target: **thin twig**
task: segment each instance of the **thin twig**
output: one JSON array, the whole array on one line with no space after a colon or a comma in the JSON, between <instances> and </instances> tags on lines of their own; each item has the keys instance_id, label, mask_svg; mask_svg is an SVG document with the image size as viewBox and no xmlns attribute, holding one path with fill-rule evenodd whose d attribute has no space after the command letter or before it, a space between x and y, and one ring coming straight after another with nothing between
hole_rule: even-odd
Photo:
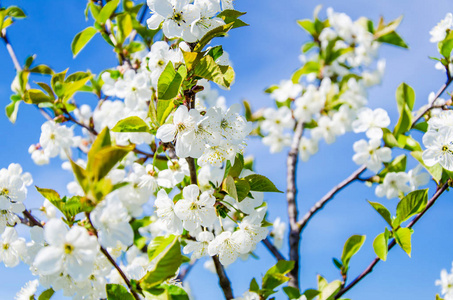
<instances>
[{"instance_id":1,"label":"thin twig","mask_svg":"<svg viewBox=\"0 0 453 300\"><path fill-rule=\"evenodd\" d=\"M297 191L296 176L299 148L304 129L304 122L299 122L296 126L290 150L287 159L287 201L289 221L290 226L289 235L289 246L290 248L289 259L295 262L294 267L289 274L290 281L288 285L297 288L299 287L299 259L300 233L299 226L297 222L298 218L298 212L296 200Z\"/></svg>"},{"instance_id":2,"label":"thin twig","mask_svg":"<svg viewBox=\"0 0 453 300\"><path fill-rule=\"evenodd\" d=\"M222 288L224 295L227 300L234 299L233 292L231 286L230 280L229 280L222 264L221 264L217 255L213 256L212 257L216 269L217 275L218 273L220 287Z\"/></svg>"},{"instance_id":3,"label":"thin twig","mask_svg":"<svg viewBox=\"0 0 453 300\"><path fill-rule=\"evenodd\" d=\"M24 216L29 220L29 224L32 228L34 226L38 226L42 228L43 228L43 224L36 219L31 213L31 212L25 209L23 212Z\"/></svg>"},{"instance_id":4,"label":"thin twig","mask_svg":"<svg viewBox=\"0 0 453 300\"><path fill-rule=\"evenodd\" d=\"M130 281L126 275L118 265L116 262L106 249L101 246L100 245L100 250L118 272L128 287L130 291L136 300L140 300L141 299L138 294L134 290ZM97 232L91 221L89 213L85 213L86 216L89 223L90 224L95 235L98 236Z\"/></svg>"},{"instance_id":5,"label":"thin twig","mask_svg":"<svg viewBox=\"0 0 453 300\"><path fill-rule=\"evenodd\" d=\"M199 260L198 259L190 262L188 266L178 274L177 279L178 280L181 282L183 282L190 272L195 265Z\"/></svg>"},{"instance_id":6,"label":"thin twig","mask_svg":"<svg viewBox=\"0 0 453 300\"><path fill-rule=\"evenodd\" d=\"M281 253L269 239L269 237L266 237L262 242L265 246L273 255L278 260L286 260L282 254Z\"/></svg>"},{"instance_id":7,"label":"thin twig","mask_svg":"<svg viewBox=\"0 0 453 300\"><path fill-rule=\"evenodd\" d=\"M348 285L342 289L335 295L335 299L337 299L347 292L365 277L370 273L371 273L375 265L380 261L380 257L376 257L366 269ZM440 188L436 192L428 202L424 210L413 219L406 228L412 228L423 215L429 210L439 197L442 193L446 191L448 187L448 183L446 183ZM388 252L397 244L394 238L388 246Z\"/></svg>"},{"instance_id":8,"label":"thin twig","mask_svg":"<svg viewBox=\"0 0 453 300\"><path fill-rule=\"evenodd\" d=\"M316 213L323 208L324 205L330 200L340 191L348 185L354 181L358 179L359 175L363 173L366 169L366 166L364 165L352 173L351 175L336 186L320 199L305 215L298 223L299 225L299 230L302 231L307 224Z\"/></svg>"},{"instance_id":9,"label":"thin twig","mask_svg":"<svg viewBox=\"0 0 453 300\"><path fill-rule=\"evenodd\" d=\"M415 118L412 123L412 127L428 112L434 107L434 105L435 101L439 98L451 83L453 81L453 77L449 77L446 82L438 91L435 96L434 100L432 101L432 105L423 111L418 115Z\"/></svg>"}]
</instances>

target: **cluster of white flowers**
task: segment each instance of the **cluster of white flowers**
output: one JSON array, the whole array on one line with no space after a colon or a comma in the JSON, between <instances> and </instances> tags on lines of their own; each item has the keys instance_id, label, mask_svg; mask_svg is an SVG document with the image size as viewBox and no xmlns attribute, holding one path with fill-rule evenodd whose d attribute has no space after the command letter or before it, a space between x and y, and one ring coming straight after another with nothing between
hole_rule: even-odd
<instances>
[{"instance_id":1,"label":"cluster of white flowers","mask_svg":"<svg viewBox=\"0 0 453 300\"><path fill-rule=\"evenodd\" d=\"M430 176L427 172L422 172L422 165L418 165L417 167L411 170L407 173L403 172L390 172L386 174L383 180L382 184L377 186L375 192L376 196L381 197L387 197L387 199L390 199L402 196L412 191L415 191L418 187L426 185L430 181Z\"/></svg>"},{"instance_id":2,"label":"cluster of white flowers","mask_svg":"<svg viewBox=\"0 0 453 300\"><path fill-rule=\"evenodd\" d=\"M318 151L318 146L320 139L329 144L335 142L336 138L352 130L356 132L366 132L369 138L378 139L382 138L382 128L386 127L391 123L386 111L382 109L372 110L366 107L367 103L367 88L380 83L385 69L385 61L381 60L377 62L376 70L372 70L370 66L375 59L380 45L360 20L353 22L348 15L334 12L330 7L327 11L330 26L323 29L319 37L320 52L331 51L336 51L340 52L337 58L328 64L322 65L319 71L314 71L306 75L307 85L290 81L283 81L271 90L270 96L279 104L279 110L267 109L262 113L263 120L260 124L260 129L265 136L262 142L270 147L270 153L279 152L291 144L295 121L310 124L310 137L304 136L301 141L299 149L301 160L306 161ZM313 54L308 58L303 55L301 59L304 64L319 64L324 63L320 56ZM311 83L321 77L319 84Z\"/></svg>"},{"instance_id":3,"label":"cluster of white flowers","mask_svg":"<svg viewBox=\"0 0 453 300\"><path fill-rule=\"evenodd\" d=\"M440 279L435 281L435 285L437 285L441 287L441 294L444 300L453 300L453 266L452 269L449 274L444 268L441 272L441 276Z\"/></svg>"},{"instance_id":4,"label":"cluster of white flowers","mask_svg":"<svg viewBox=\"0 0 453 300\"><path fill-rule=\"evenodd\" d=\"M247 122L244 117L239 114L240 105L233 105L225 112L219 107L213 107L207 110L203 116L197 109L188 110L187 106L181 106L174 112L172 124L163 124L157 131L156 137L166 144L175 141L175 147L176 155L182 158L189 157L198 158L198 164L201 165L209 164L220 167L224 161L229 160L233 162L237 153L241 151L244 144L244 140L251 130L251 123Z\"/></svg>"},{"instance_id":5,"label":"cluster of white flowers","mask_svg":"<svg viewBox=\"0 0 453 300\"><path fill-rule=\"evenodd\" d=\"M151 10L152 15L147 21L149 29L158 29L162 23L163 34L168 38L181 38L190 43L195 42L203 37L209 31L219 26L225 25L225 22L217 16L222 10L233 9L232 0L197 0L193 1L187 0L147 0L148 5Z\"/></svg>"},{"instance_id":6,"label":"cluster of white flowers","mask_svg":"<svg viewBox=\"0 0 453 300\"><path fill-rule=\"evenodd\" d=\"M214 190L209 189L202 192L197 185L185 186L182 192L182 198L175 203L164 190L159 190L155 203L157 215L163 224L166 232L174 234L181 234L185 228L191 236L195 237L195 240L187 240L187 244L182 251L186 254L192 253L192 259L197 259L207 255L219 255L220 262L225 265L231 264L240 256L253 251L258 243L266 237L268 232L267 228L261 226L266 210L263 204L261 193L253 192L253 198L248 197L238 203L233 197L225 196L223 200L216 199L213 194ZM226 204L228 208L235 207L228 214L227 218L223 219L216 214L216 201ZM235 214L238 210L247 215L240 220L235 220ZM251 173L243 171L243 177Z\"/></svg>"},{"instance_id":7,"label":"cluster of white flowers","mask_svg":"<svg viewBox=\"0 0 453 300\"><path fill-rule=\"evenodd\" d=\"M453 171L453 112L449 110L440 113L432 118L428 121L428 130L423 137L423 143L426 148L422 156L424 163L428 166L432 166L439 164L448 171Z\"/></svg>"}]
</instances>

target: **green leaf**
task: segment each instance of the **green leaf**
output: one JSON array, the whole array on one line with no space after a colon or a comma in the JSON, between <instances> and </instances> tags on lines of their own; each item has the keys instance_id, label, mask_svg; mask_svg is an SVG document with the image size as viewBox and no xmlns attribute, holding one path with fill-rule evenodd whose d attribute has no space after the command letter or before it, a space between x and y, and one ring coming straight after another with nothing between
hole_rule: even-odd
<instances>
[{"instance_id":1,"label":"green leaf","mask_svg":"<svg viewBox=\"0 0 453 300\"><path fill-rule=\"evenodd\" d=\"M334 299L333 296L336 295L341 288L341 282L340 280L336 280L329 283L324 287L321 290L320 288L319 300L332 300Z\"/></svg>"},{"instance_id":2,"label":"green leaf","mask_svg":"<svg viewBox=\"0 0 453 300\"><path fill-rule=\"evenodd\" d=\"M304 291L303 295L306 296L307 300L312 300L320 294L321 293L317 290L312 289L308 289Z\"/></svg>"},{"instance_id":3,"label":"green leaf","mask_svg":"<svg viewBox=\"0 0 453 300\"><path fill-rule=\"evenodd\" d=\"M379 213L390 226L392 226L392 219L391 214L386 207L379 203L375 202L368 201L369 204Z\"/></svg>"},{"instance_id":4,"label":"green leaf","mask_svg":"<svg viewBox=\"0 0 453 300\"><path fill-rule=\"evenodd\" d=\"M86 170L81 167L77 164L71 159L69 159L73 170L73 172L77 181L82 188L85 193L89 192L88 191L88 184Z\"/></svg>"},{"instance_id":5,"label":"green leaf","mask_svg":"<svg viewBox=\"0 0 453 300\"><path fill-rule=\"evenodd\" d=\"M17 18L25 18L26 16L22 9L16 6L11 6L6 9L6 15L10 17Z\"/></svg>"},{"instance_id":6,"label":"green leaf","mask_svg":"<svg viewBox=\"0 0 453 300\"><path fill-rule=\"evenodd\" d=\"M47 300L51 299L51 298L55 292L54 291L52 288L50 288L42 292L38 298L38 300Z\"/></svg>"},{"instance_id":7,"label":"green leaf","mask_svg":"<svg viewBox=\"0 0 453 300\"><path fill-rule=\"evenodd\" d=\"M299 289L289 286L285 286L287 287L283 287L283 290L290 300L291 299L299 299L301 296Z\"/></svg>"},{"instance_id":8,"label":"green leaf","mask_svg":"<svg viewBox=\"0 0 453 300\"><path fill-rule=\"evenodd\" d=\"M398 122L394 129L393 133L396 138L400 135L406 132L411 129L412 121L412 115L410 110L409 110L406 105L405 107L401 112Z\"/></svg>"},{"instance_id":9,"label":"green leaf","mask_svg":"<svg viewBox=\"0 0 453 300\"><path fill-rule=\"evenodd\" d=\"M316 35L316 31L314 23L311 20L307 19L302 19L304 20L299 20L297 21L298 25L302 27L305 30L311 35L313 36Z\"/></svg>"},{"instance_id":10,"label":"green leaf","mask_svg":"<svg viewBox=\"0 0 453 300\"><path fill-rule=\"evenodd\" d=\"M236 156L236 158L234 164L229 170L228 175L232 176L234 178L238 178L241 173L244 166L244 159L242 154L238 153Z\"/></svg>"},{"instance_id":11,"label":"green leaf","mask_svg":"<svg viewBox=\"0 0 453 300\"><path fill-rule=\"evenodd\" d=\"M20 99L18 100L12 100L12 102L5 107L5 112L10 122L14 124L17 118L19 107L21 101Z\"/></svg>"},{"instance_id":12,"label":"green leaf","mask_svg":"<svg viewBox=\"0 0 453 300\"><path fill-rule=\"evenodd\" d=\"M366 236L356 235L352 235L346 242L344 246L341 258L342 264L343 262L344 271L342 271L346 273L349 267L349 263L352 256L356 254L360 249L365 241Z\"/></svg>"},{"instance_id":13,"label":"green leaf","mask_svg":"<svg viewBox=\"0 0 453 300\"><path fill-rule=\"evenodd\" d=\"M74 57L78 56L77 55L86 45L94 36L97 32L97 30L93 27L87 27L82 31L77 34L74 38L71 44L71 49Z\"/></svg>"},{"instance_id":14,"label":"green leaf","mask_svg":"<svg viewBox=\"0 0 453 300\"><path fill-rule=\"evenodd\" d=\"M394 222L394 227L398 226L403 222L407 220L414 215L419 213L424 210L427 204L428 198L428 189L421 190L417 190L412 192L407 195L398 203L396 213L396 218Z\"/></svg>"},{"instance_id":15,"label":"green leaf","mask_svg":"<svg viewBox=\"0 0 453 300\"><path fill-rule=\"evenodd\" d=\"M211 56L205 56L194 66L194 74L200 77L214 82L221 86L226 87L224 88L229 88L233 81L234 81L235 75L234 71L231 66L222 66L217 64Z\"/></svg>"},{"instance_id":16,"label":"green leaf","mask_svg":"<svg viewBox=\"0 0 453 300\"><path fill-rule=\"evenodd\" d=\"M24 101L29 104L39 104L49 102L53 102L53 98L47 95L43 92L41 90L35 89L30 89L25 91L24 97Z\"/></svg>"},{"instance_id":17,"label":"green leaf","mask_svg":"<svg viewBox=\"0 0 453 300\"><path fill-rule=\"evenodd\" d=\"M106 287L107 296L107 300L134 300L134 298L132 294L123 286L119 284L107 284Z\"/></svg>"},{"instance_id":18,"label":"green leaf","mask_svg":"<svg viewBox=\"0 0 453 300\"><path fill-rule=\"evenodd\" d=\"M150 130L148 126L145 121L139 117L135 116L131 116L121 120L111 129L111 131L116 132L149 132Z\"/></svg>"},{"instance_id":19,"label":"green leaf","mask_svg":"<svg viewBox=\"0 0 453 300\"><path fill-rule=\"evenodd\" d=\"M155 258L172 243L175 239L175 235L171 235L167 236L158 236L156 237L149 243L147 252L148 254L149 260L151 261Z\"/></svg>"},{"instance_id":20,"label":"green leaf","mask_svg":"<svg viewBox=\"0 0 453 300\"><path fill-rule=\"evenodd\" d=\"M129 36L133 29L132 19L130 14L122 13L124 14L121 14L116 17L117 21L117 29L118 27L117 36L117 43L122 44L128 36Z\"/></svg>"},{"instance_id":21,"label":"green leaf","mask_svg":"<svg viewBox=\"0 0 453 300\"><path fill-rule=\"evenodd\" d=\"M247 197L250 191L250 186L249 182L245 179L237 179L233 182L235 182L237 195L237 201L241 202L243 200Z\"/></svg>"},{"instance_id":22,"label":"green leaf","mask_svg":"<svg viewBox=\"0 0 453 300\"><path fill-rule=\"evenodd\" d=\"M449 32L449 33L444 40L438 43L438 46L440 54L444 56L446 59L450 59L450 55L453 48L453 33L451 32Z\"/></svg>"},{"instance_id":23,"label":"green leaf","mask_svg":"<svg viewBox=\"0 0 453 300\"><path fill-rule=\"evenodd\" d=\"M382 233L377 236L376 237L373 242L373 248L376 254L381 260L386 261L388 252L388 243L390 236L390 230L389 232L387 228L385 228L385 232Z\"/></svg>"},{"instance_id":24,"label":"green leaf","mask_svg":"<svg viewBox=\"0 0 453 300\"><path fill-rule=\"evenodd\" d=\"M253 278L250 283L249 290L253 292L259 293L260 288L255 278Z\"/></svg>"},{"instance_id":25,"label":"green leaf","mask_svg":"<svg viewBox=\"0 0 453 300\"><path fill-rule=\"evenodd\" d=\"M203 56L204 54L204 52L188 52L182 51L185 63L185 67L186 66L188 71L193 70L194 68L199 62Z\"/></svg>"},{"instance_id":26,"label":"green leaf","mask_svg":"<svg viewBox=\"0 0 453 300\"><path fill-rule=\"evenodd\" d=\"M180 250L180 243L178 237L179 236L175 236L173 241L167 248L154 258L152 266L153 266L147 273L139 282L140 286L143 290L147 290L153 288L157 286L166 280L170 278L174 277L176 272L180 266L182 261L182 258Z\"/></svg>"},{"instance_id":27,"label":"green leaf","mask_svg":"<svg viewBox=\"0 0 453 300\"><path fill-rule=\"evenodd\" d=\"M411 236L413 231L411 229L407 228L399 228L394 234L395 239L398 245L407 253L410 258L411 256Z\"/></svg>"},{"instance_id":28,"label":"green leaf","mask_svg":"<svg viewBox=\"0 0 453 300\"><path fill-rule=\"evenodd\" d=\"M245 12L241 12L234 10L225 10L223 11L216 16L224 20L225 24L233 23L233 27L231 28L236 28L245 26L249 26L248 24L237 18L246 14Z\"/></svg>"},{"instance_id":29,"label":"green leaf","mask_svg":"<svg viewBox=\"0 0 453 300\"><path fill-rule=\"evenodd\" d=\"M411 112L412 111L414 106L415 98L415 93L412 87L403 82L397 88L395 97L397 102L398 112L401 113L405 106L406 104Z\"/></svg>"},{"instance_id":30,"label":"green leaf","mask_svg":"<svg viewBox=\"0 0 453 300\"><path fill-rule=\"evenodd\" d=\"M213 29L208 32L201 38L197 44L194 49L194 52L199 52L203 50L203 49L213 38L218 37L225 36L228 31L232 29L235 24L235 22L230 22L232 23L228 23L225 25L219 26Z\"/></svg>"},{"instance_id":31,"label":"green leaf","mask_svg":"<svg viewBox=\"0 0 453 300\"><path fill-rule=\"evenodd\" d=\"M36 66L31 69L30 70L31 73L36 73L40 74L53 75L54 73L54 72L49 66L42 64L37 66Z\"/></svg>"},{"instance_id":32,"label":"green leaf","mask_svg":"<svg viewBox=\"0 0 453 300\"><path fill-rule=\"evenodd\" d=\"M236 187L234 180L232 176L227 176L223 183L223 190L227 192L228 194L229 195L238 201L238 197Z\"/></svg>"},{"instance_id":33,"label":"green leaf","mask_svg":"<svg viewBox=\"0 0 453 300\"><path fill-rule=\"evenodd\" d=\"M393 45L404 48L409 48L408 46L400 36L394 31L378 38L377 41L382 43L386 43L392 45Z\"/></svg>"},{"instance_id":34,"label":"green leaf","mask_svg":"<svg viewBox=\"0 0 453 300\"><path fill-rule=\"evenodd\" d=\"M301 76L312 73L318 73L320 69L320 65L318 62L312 61L308 61L310 62L305 63L303 67L299 69L292 75L291 79L293 83L299 83Z\"/></svg>"},{"instance_id":35,"label":"green leaf","mask_svg":"<svg viewBox=\"0 0 453 300\"><path fill-rule=\"evenodd\" d=\"M224 52L222 48L222 46L216 46L211 48L210 48L206 55L212 56L211 57L215 60L216 60L222 56Z\"/></svg>"},{"instance_id":36,"label":"green leaf","mask_svg":"<svg viewBox=\"0 0 453 300\"><path fill-rule=\"evenodd\" d=\"M98 181L105 177L116 164L120 161L131 151L135 148L135 145L130 145L122 147L118 146L109 146L101 149L93 156L92 169L86 168L90 173L95 181Z\"/></svg>"},{"instance_id":37,"label":"green leaf","mask_svg":"<svg viewBox=\"0 0 453 300\"><path fill-rule=\"evenodd\" d=\"M185 67L181 66L176 72L171 61L169 61L164 70L160 76L158 80L158 85L157 89L158 93L158 100L170 100L174 98L179 94L179 90L183 81L187 75L187 71Z\"/></svg>"},{"instance_id":38,"label":"green leaf","mask_svg":"<svg viewBox=\"0 0 453 300\"><path fill-rule=\"evenodd\" d=\"M251 191L266 192L276 192L283 193L282 191L278 190L274 184L266 177L262 175L254 174L252 175L246 176L245 179L249 181Z\"/></svg>"},{"instance_id":39,"label":"green leaf","mask_svg":"<svg viewBox=\"0 0 453 300\"><path fill-rule=\"evenodd\" d=\"M111 0L102 8L96 19L100 24L105 24L106 22L116 10L120 1L121 0Z\"/></svg>"},{"instance_id":40,"label":"green leaf","mask_svg":"<svg viewBox=\"0 0 453 300\"><path fill-rule=\"evenodd\" d=\"M262 286L263 289L273 290L277 287L286 282L289 281L289 277L284 276L294 268L294 262L290 261L280 260L277 264L270 268L263 277Z\"/></svg>"},{"instance_id":41,"label":"green leaf","mask_svg":"<svg viewBox=\"0 0 453 300\"><path fill-rule=\"evenodd\" d=\"M175 105L173 101L171 100L158 100L157 105L157 121L158 121L160 125L164 124L171 112L175 107Z\"/></svg>"},{"instance_id":42,"label":"green leaf","mask_svg":"<svg viewBox=\"0 0 453 300\"><path fill-rule=\"evenodd\" d=\"M92 168L95 154L104 148L112 145L111 140L110 131L108 127L105 127L97 136L90 149L88 153L87 170L93 169Z\"/></svg>"}]
</instances>

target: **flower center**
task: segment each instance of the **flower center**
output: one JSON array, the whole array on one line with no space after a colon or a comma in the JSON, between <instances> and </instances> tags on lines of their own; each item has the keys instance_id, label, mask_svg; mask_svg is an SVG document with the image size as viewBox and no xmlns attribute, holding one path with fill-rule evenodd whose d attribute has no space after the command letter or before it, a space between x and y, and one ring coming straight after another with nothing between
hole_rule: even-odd
<instances>
[{"instance_id":1,"label":"flower center","mask_svg":"<svg viewBox=\"0 0 453 300\"><path fill-rule=\"evenodd\" d=\"M9 248L9 244L3 244L3 250L8 250Z\"/></svg>"},{"instance_id":2,"label":"flower center","mask_svg":"<svg viewBox=\"0 0 453 300\"><path fill-rule=\"evenodd\" d=\"M66 254L71 254L73 252L74 248L74 246L70 244L65 244L64 246L64 250Z\"/></svg>"}]
</instances>

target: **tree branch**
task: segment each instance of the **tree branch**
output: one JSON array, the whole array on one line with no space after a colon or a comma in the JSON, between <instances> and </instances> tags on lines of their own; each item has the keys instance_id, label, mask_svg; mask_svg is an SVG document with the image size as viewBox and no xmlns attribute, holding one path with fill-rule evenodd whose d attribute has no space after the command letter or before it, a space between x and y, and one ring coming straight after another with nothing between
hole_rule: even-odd
<instances>
[{"instance_id":1,"label":"tree branch","mask_svg":"<svg viewBox=\"0 0 453 300\"><path fill-rule=\"evenodd\" d=\"M299 146L304 130L304 122L300 122L296 125L291 147L287 159L287 199L289 222L290 226L289 235L289 246L290 248L289 259L295 262L295 265L289 274L290 281L288 285L297 288L299 287L299 259L300 233L299 226L297 222L298 216L298 212L296 200L297 191L296 178L296 174L298 158Z\"/></svg>"},{"instance_id":2,"label":"tree branch","mask_svg":"<svg viewBox=\"0 0 453 300\"><path fill-rule=\"evenodd\" d=\"M34 226L38 226L42 228L43 228L43 224L36 219L31 213L31 212L25 209L23 212L24 216L29 220L29 226L30 224L32 228Z\"/></svg>"},{"instance_id":3,"label":"tree branch","mask_svg":"<svg viewBox=\"0 0 453 300\"><path fill-rule=\"evenodd\" d=\"M336 186L331 190L316 203L305 215L298 223L300 232L302 231L307 224L316 213L330 200L340 191L348 185L357 179L358 179L359 175L363 173L366 169L366 166L362 166L351 174L351 175Z\"/></svg>"},{"instance_id":4,"label":"tree branch","mask_svg":"<svg viewBox=\"0 0 453 300\"><path fill-rule=\"evenodd\" d=\"M183 282L192 269L199 260L198 259L190 262L188 266L178 274L177 279L178 280L182 282Z\"/></svg>"},{"instance_id":5,"label":"tree branch","mask_svg":"<svg viewBox=\"0 0 453 300\"><path fill-rule=\"evenodd\" d=\"M269 237L266 237L262 242L265 246L273 255L277 260L286 260L282 254L281 253L269 239Z\"/></svg>"},{"instance_id":6,"label":"tree branch","mask_svg":"<svg viewBox=\"0 0 453 300\"><path fill-rule=\"evenodd\" d=\"M217 274L218 274L220 287L222 288L225 298L225 299L229 300L234 298L231 286L230 280L229 280L222 264L221 264L217 255L213 256L212 257L212 258L214 262Z\"/></svg>"},{"instance_id":7,"label":"tree branch","mask_svg":"<svg viewBox=\"0 0 453 300\"><path fill-rule=\"evenodd\" d=\"M348 285L340 290L335 296L336 300L348 291L358 283L365 277L370 273L371 273L375 265L381 260L377 256L366 269ZM436 192L428 202L424 210L413 219L406 228L412 228L417 222L433 205L442 193L448 189L448 183L446 183L440 188ZM394 238L388 246L389 251L397 244Z\"/></svg>"},{"instance_id":8,"label":"tree branch","mask_svg":"<svg viewBox=\"0 0 453 300\"><path fill-rule=\"evenodd\" d=\"M113 258L106 249L101 246L100 245L100 250L113 266L118 272L128 287L130 291L136 300L140 300L141 299L138 294L134 290L130 281L126 275L121 269ZM85 213L85 214L90 225L96 237L98 236L98 234L96 230L91 221L89 213Z\"/></svg>"}]
</instances>

